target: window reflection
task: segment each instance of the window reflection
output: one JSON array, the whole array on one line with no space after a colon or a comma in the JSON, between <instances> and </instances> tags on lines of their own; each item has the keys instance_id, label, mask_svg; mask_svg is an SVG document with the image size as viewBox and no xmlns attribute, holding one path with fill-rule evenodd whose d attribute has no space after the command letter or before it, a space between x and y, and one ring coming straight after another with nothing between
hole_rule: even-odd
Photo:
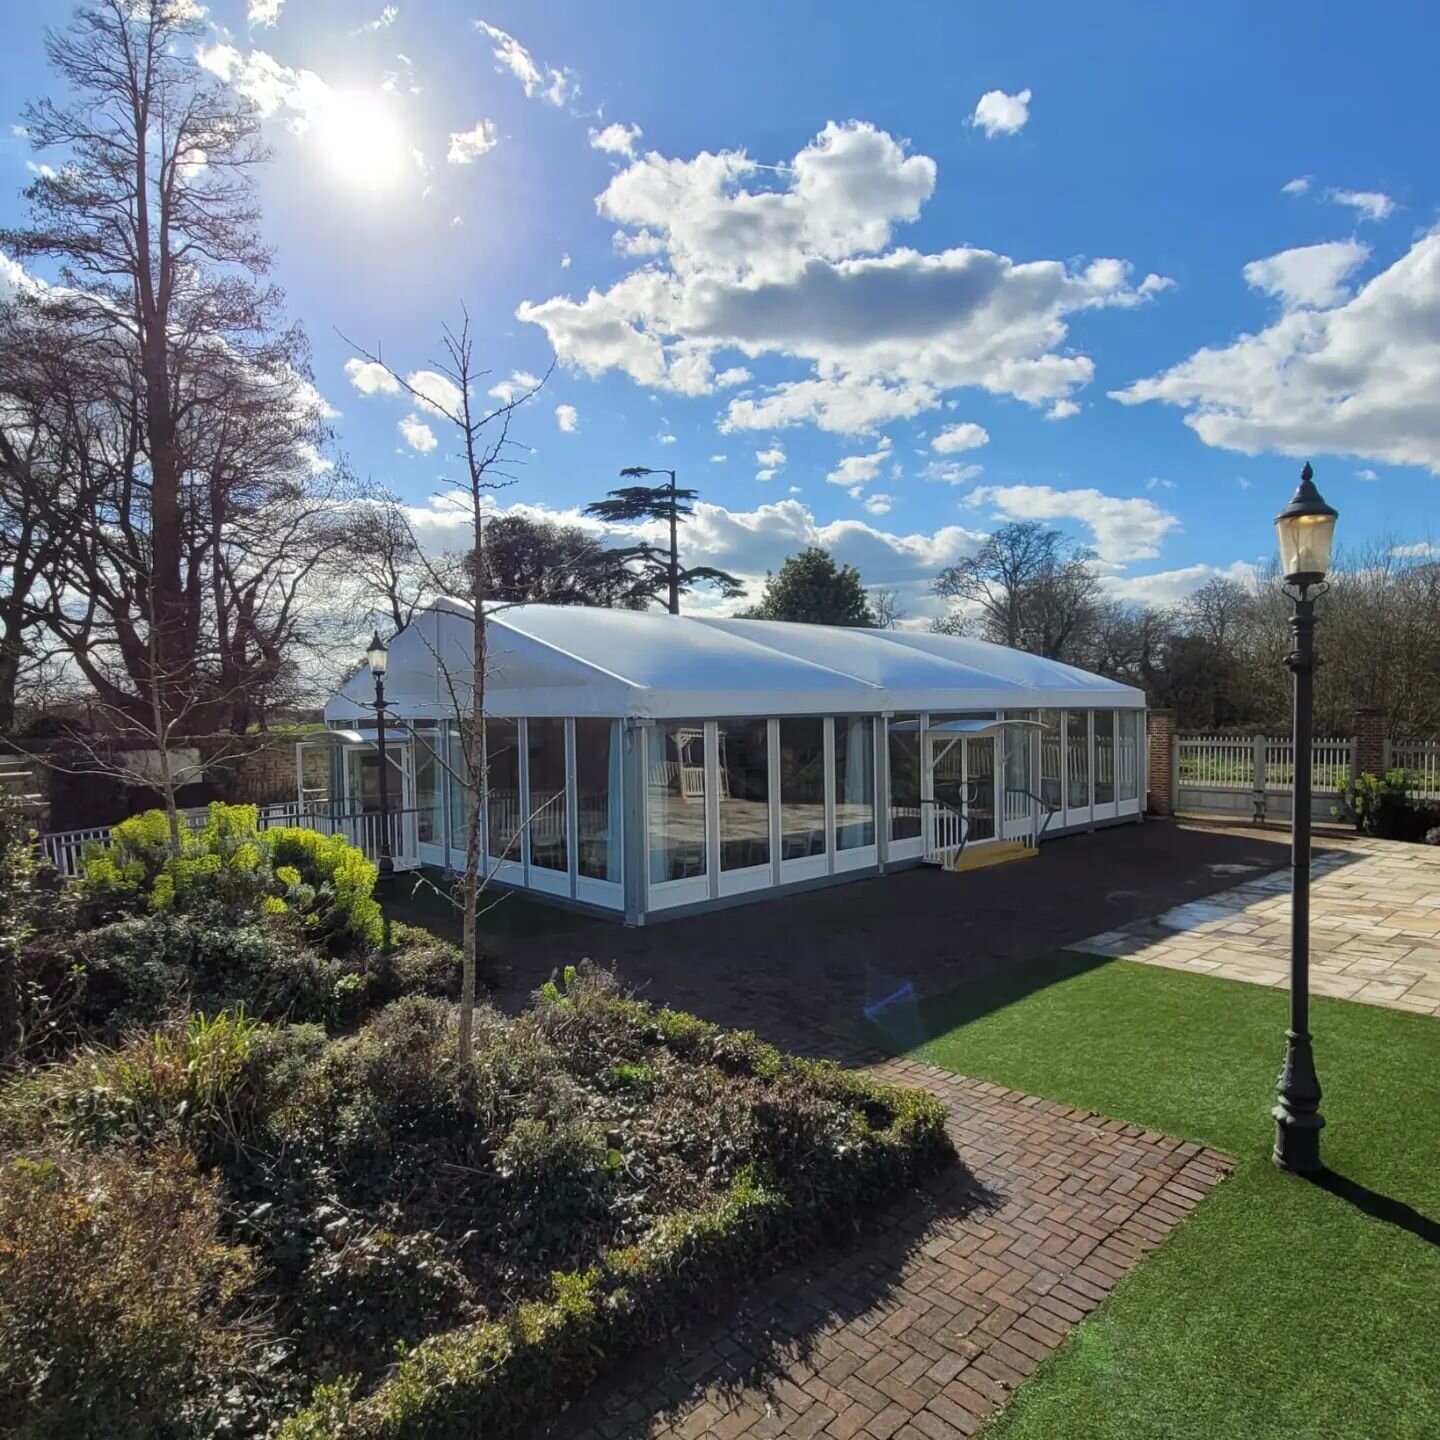
<instances>
[{"instance_id":1,"label":"window reflection","mask_svg":"<svg viewBox=\"0 0 1440 1440\"><path fill-rule=\"evenodd\" d=\"M727 871L768 865L770 858L768 747L768 721L763 718L720 721L718 727L720 857L721 869Z\"/></svg>"},{"instance_id":2,"label":"window reflection","mask_svg":"<svg viewBox=\"0 0 1440 1440\"><path fill-rule=\"evenodd\" d=\"M825 854L826 850L824 753L824 721L817 717L785 718L780 721L781 861Z\"/></svg>"},{"instance_id":3,"label":"window reflection","mask_svg":"<svg viewBox=\"0 0 1440 1440\"><path fill-rule=\"evenodd\" d=\"M654 884L706 874L708 867L705 808L704 720L662 721L649 731L647 742L650 883Z\"/></svg>"},{"instance_id":4,"label":"window reflection","mask_svg":"<svg viewBox=\"0 0 1440 1440\"><path fill-rule=\"evenodd\" d=\"M889 833L892 841L916 838L922 834L920 733L917 716L897 716L888 723L888 749L890 788Z\"/></svg>"},{"instance_id":5,"label":"window reflection","mask_svg":"<svg viewBox=\"0 0 1440 1440\"><path fill-rule=\"evenodd\" d=\"M526 820L529 828L531 864L544 869L564 872L568 870L568 851L566 785L565 725L563 718L532 718L527 723L529 810Z\"/></svg>"},{"instance_id":6,"label":"window reflection","mask_svg":"<svg viewBox=\"0 0 1440 1440\"><path fill-rule=\"evenodd\" d=\"M1067 711L1066 720L1067 808L1087 808L1090 804L1089 775L1089 712Z\"/></svg>"},{"instance_id":7,"label":"window reflection","mask_svg":"<svg viewBox=\"0 0 1440 1440\"><path fill-rule=\"evenodd\" d=\"M494 858L519 862L522 856L521 833L524 818L520 790L519 728L516 719L489 719L485 722L486 790L488 817L488 854Z\"/></svg>"},{"instance_id":8,"label":"window reflection","mask_svg":"<svg viewBox=\"0 0 1440 1440\"><path fill-rule=\"evenodd\" d=\"M842 716L835 718L835 769L836 847L841 850L858 848L875 844L874 801L874 724L871 716Z\"/></svg>"},{"instance_id":9,"label":"window reflection","mask_svg":"<svg viewBox=\"0 0 1440 1440\"><path fill-rule=\"evenodd\" d=\"M1094 747L1094 803L1098 805L1114 803L1115 797L1115 712L1110 710L1098 710L1093 713Z\"/></svg>"},{"instance_id":10,"label":"window reflection","mask_svg":"<svg viewBox=\"0 0 1440 1440\"><path fill-rule=\"evenodd\" d=\"M576 719L575 726L578 855L576 872L582 877L619 883L621 876L621 758L618 723L608 719Z\"/></svg>"}]
</instances>

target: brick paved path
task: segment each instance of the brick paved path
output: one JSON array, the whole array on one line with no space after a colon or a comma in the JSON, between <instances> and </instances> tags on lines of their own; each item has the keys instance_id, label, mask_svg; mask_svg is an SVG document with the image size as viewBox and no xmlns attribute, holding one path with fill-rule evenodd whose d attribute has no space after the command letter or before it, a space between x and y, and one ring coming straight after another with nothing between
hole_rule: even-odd
<instances>
[{"instance_id":1,"label":"brick paved path","mask_svg":"<svg viewBox=\"0 0 1440 1440\"><path fill-rule=\"evenodd\" d=\"M1040 1361L1233 1165L1228 1156L908 1060L876 1067L885 1078L931 1088L951 1105L950 1129L964 1162L877 1218L852 1245L827 1251L769 1280L735 1306L632 1361L543 1432L557 1440L619 1440L620 1436L736 1439L825 1436L832 1440L928 1440L972 1435Z\"/></svg>"}]
</instances>

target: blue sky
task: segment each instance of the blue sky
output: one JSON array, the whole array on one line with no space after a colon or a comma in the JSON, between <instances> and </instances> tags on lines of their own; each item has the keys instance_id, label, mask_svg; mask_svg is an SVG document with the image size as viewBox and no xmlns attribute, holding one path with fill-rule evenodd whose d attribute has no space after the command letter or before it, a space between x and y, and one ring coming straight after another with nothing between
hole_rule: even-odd
<instances>
[{"instance_id":1,"label":"blue sky","mask_svg":"<svg viewBox=\"0 0 1440 1440\"><path fill-rule=\"evenodd\" d=\"M491 383L561 362L516 426L534 452L501 502L564 515L606 491L622 464L674 465L709 501L690 529L690 555L756 577L807 542L828 544L871 584L898 586L914 620L933 610L926 582L1002 516L1044 517L1095 548L1116 594L1162 600L1268 557L1274 516L1307 456L1349 539L1424 545L1440 529L1440 222L1433 62L1440 22L1432 6L1391 4L1364 16L1340 7L825 4L496 3L396 0L214 0L202 63L261 105L276 154L261 187L277 277L313 342L316 381L337 412L338 442L358 472L401 493L439 543L447 526L435 499L457 475L443 421L376 387L340 331L408 374L438 356L440 326L467 303ZM41 0L6 21L8 60L0 86L0 224L20 219L29 148L11 128L25 99L50 89L41 39L72 7Z\"/></svg>"}]
</instances>

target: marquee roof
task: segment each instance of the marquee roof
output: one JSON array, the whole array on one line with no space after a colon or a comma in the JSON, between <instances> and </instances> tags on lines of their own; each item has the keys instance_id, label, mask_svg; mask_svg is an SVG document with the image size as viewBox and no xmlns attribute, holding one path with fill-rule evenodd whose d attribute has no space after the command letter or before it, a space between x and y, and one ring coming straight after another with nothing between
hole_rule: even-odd
<instances>
[{"instance_id":1,"label":"marquee roof","mask_svg":"<svg viewBox=\"0 0 1440 1440\"><path fill-rule=\"evenodd\" d=\"M1053 708L1144 708L1144 693L1062 663L973 639L902 630L879 630L578 607L524 605L498 610L489 619L486 712L498 716L594 716L660 718ZM463 602L443 600L421 614L391 642L386 691L391 707L406 720L446 719L468 704L472 613ZM336 693L325 709L328 722L351 723L363 719L374 684L364 669Z\"/></svg>"}]
</instances>

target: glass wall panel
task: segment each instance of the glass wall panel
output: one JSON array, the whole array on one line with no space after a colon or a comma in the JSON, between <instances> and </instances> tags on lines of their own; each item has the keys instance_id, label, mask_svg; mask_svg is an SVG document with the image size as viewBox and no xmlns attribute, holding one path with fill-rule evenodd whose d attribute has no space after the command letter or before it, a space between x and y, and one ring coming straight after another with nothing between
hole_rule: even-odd
<instances>
[{"instance_id":1,"label":"glass wall panel","mask_svg":"<svg viewBox=\"0 0 1440 1440\"><path fill-rule=\"evenodd\" d=\"M661 721L649 732L647 742L649 772L647 785L650 873L652 885L707 873L707 844L705 810L704 720Z\"/></svg>"},{"instance_id":2,"label":"glass wall panel","mask_svg":"<svg viewBox=\"0 0 1440 1440\"><path fill-rule=\"evenodd\" d=\"M922 791L920 734L917 716L896 716L888 724L888 753L890 773L890 790L889 833L892 841L918 838L922 833L921 795Z\"/></svg>"},{"instance_id":3,"label":"glass wall panel","mask_svg":"<svg viewBox=\"0 0 1440 1440\"><path fill-rule=\"evenodd\" d=\"M768 722L764 718L721 720L718 725L720 853L721 870L728 871L768 865L770 858L768 747Z\"/></svg>"},{"instance_id":4,"label":"glass wall panel","mask_svg":"<svg viewBox=\"0 0 1440 1440\"><path fill-rule=\"evenodd\" d=\"M1040 738L1041 771L1039 792L1044 803L1049 809L1056 810L1063 808L1062 770L1062 711L1047 710L1041 712L1039 717L1043 726Z\"/></svg>"},{"instance_id":5,"label":"glass wall panel","mask_svg":"<svg viewBox=\"0 0 1440 1440\"><path fill-rule=\"evenodd\" d=\"M1139 798L1139 759L1141 751L1140 738L1143 712L1134 710L1119 711L1119 735L1117 755L1117 794L1120 801L1130 801Z\"/></svg>"},{"instance_id":6,"label":"glass wall panel","mask_svg":"<svg viewBox=\"0 0 1440 1440\"><path fill-rule=\"evenodd\" d=\"M416 806L418 811L417 822L417 838L421 844L441 844L443 828L443 794L444 772L434 748L440 742L437 734L419 734L414 739Z\"/></svg>"},{"instance_id":7,"label":"glass wall panel","mask_svg":"<svg viewBox=\"0 0 1440 1440\"><path fill-rule=\"evenodd\" d=\"M834 721L835 743L835 764L836 848L843 851L875 844L874 789L875 780L874 723L871 716L837 716Z\"/></svg>"},{"instance_id":8,"label":"glass wall panel","mask_svg":"<svg viewBox=\"0 0 1440 1440\"><path fill-rule=\"evenodd\" d=\"M519 729L517 720L492 718L485 721L486 765L486 796L488 811L488 831L487 852L492 858L520 862L522 858L522 831L524 818L520 785Z\"/></svg>"},{"instance_id":9,"label":"glass wall panel","mask_svg":"<svg viewBox=\"0 0 1440 1440\"><path fill-rule=\"evenodd\" d=\"M781 861L826 854L824 748L824 721L817 717L784 718L780 721L781 823Z\"/></svg>"},{"instance_id":10,"label":"glass wall panel","mask_svg":"<svg viewBox=\"0 0 1440 1440\"><path fill-rule=\"evenodd\" d=\"M995 787L995 765L996 741L994 736L970 736L964 741L966 778L964 807L969 823L967 835L970 841L992 840L996 834Z\"/></svg>"},{"instance_id":11,"label":"glass wall panel","mask_svg":"<svg viewBox=\"0 0 1440 1440\"><path fill-rule=\"evenodd\" d=\"M451 859L455 864L464 855L467 842L467 822L471 808L471 794L465 782L467 773L464 745L460 733L451 733L449 737L450 756L448 782L450 793L450 847L459 854Z\"/></svg>"},{"instance_id":12,"label":"glass wall panel","mask_svg":"<svg viewBox=\"0 0 1440 1440\"><path fill-rule=\"evenodd\" d=\"M1084 711L1066 711L1067 807L1071 809L1086 808L1090 805L1089 780L1089 713Z\"/></svg>"},{"instance_id":13,"label":"glass wall panel","mask_svg":"<svg viewBox=\"0 0 1440 1440\"><path fill-rule=\"evenodd\" d=\"M1001 810L1007 821L1023 818L1029 813L1031 802L1029 795L1034 786L1031 774L1032 749L1036 732L1026 725L1006 726L999 738L1005 749L1005 793ZM1035 711L1011 711L1006 713L1009 719L1034 721L1039 718Z\"/></svg>"},{"instance_id":14,"label":"glass wall panel","mask_svg":"<svg viewBox=\"0 0 1440 1440\"><path fill-rule=\"evenodd\" d=\"M584 877L617 883L621 880L621 823L622 807L621 754L618 723L612 720L583 718L575 720L575 736L578 844L577 873Z\"/></svg>"},{"instance_id":15,"label":"glass wall panel","mask_svg":"<svg viewBox=\"0 0 1440 1440\"><path fill-rule=\"evenodd\" d=\"M529 799L528 825L530 829L531 864L544 869L565 872L568 868L565 724L563 717L530 718L527 724Z\"/></svg>"},{"instance_id":16,"label":"glass wall panel","mask_svg":"<svg viewBox=\"0 0 1440 1440\"><path fill-rule=\"evenodd\" d=\"M1110 710L1098 710L1093 713L1094 752L1094 804L1107 805L1114 803L1116 797L1115 784L1115 712Z\"/></svg>"}]
</instances>

